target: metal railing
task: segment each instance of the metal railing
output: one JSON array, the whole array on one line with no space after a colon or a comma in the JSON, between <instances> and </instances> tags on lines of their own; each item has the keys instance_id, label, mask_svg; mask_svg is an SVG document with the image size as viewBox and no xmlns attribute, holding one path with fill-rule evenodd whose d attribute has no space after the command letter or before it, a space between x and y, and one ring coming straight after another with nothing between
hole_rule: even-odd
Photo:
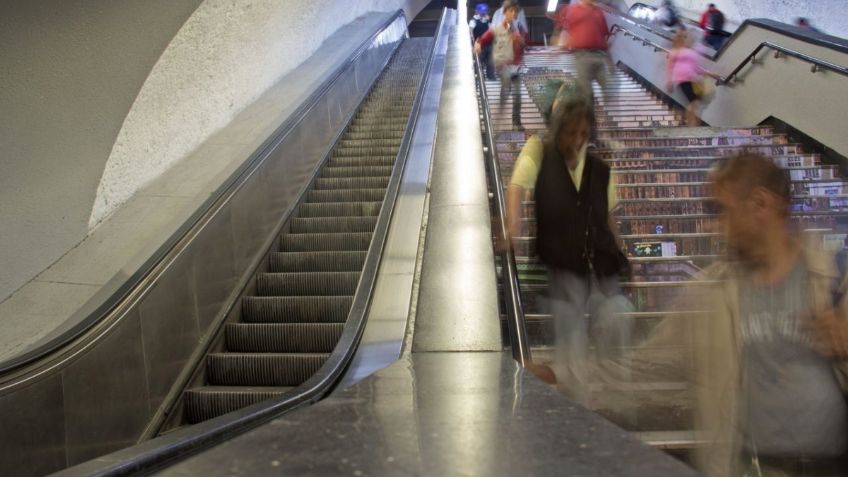
<instances>
[{"instance_id":1,"label":"metal railing","mask_svg":"<svg viewBox=\"0 0 848 477\"><path fill-rule=\"evenodd\" d=\"M811 72L816 73L821 69L835 72L842 75L848 76L848 67L841 66L776 44L769 42L763 42L749 55L728 75L720 80L718 84L726 84L734 78L739 81L738 75L747 64L759 64L762 60L756 57L763 49L768 48L775 51L774 58L780 58L786 55L806 62L812 64Z\"/></svg>"},{"instance_id":2,"label":"metal railing","mask_svg":"<svg viewBox=\"0 0 848 477\"><path fill-rule=\"evenodd\" d=\"M500 256L502 265L501 279L503 283L504 300L506 306L507 324L509 332L513 356L523 367L533 362L527 336L525 319L521 296L521 289L518 278L518 271L514 253L510 244L505 244L496 251ZM484 154L491 185L496 214L496 234L499 240L508 241L503 181L494 141L494 132L488 106L488 99L485 84L485 75L479 58L474 54L476 81L481 103L480 112L483 124Z\"/></svg>"},{"instance_id":3,"label":"metal railing","mask_svg":"<svg viewBox=\"0 0 848 477\"><path fill-rule=\"evenodd\" d=\"M816 73L821 70L831 71L848 77L848 67L843 66L805 54L789 48L769 42L762 42L725 77L719 76L716 81L716 85L726 85L732 80L741 81L738 76L743 68L749 64L758 64L763 61L756 56L764 49L768 48L775 51L774 58L780 58L785 56L795 58L811 64L811 72ZM663 51L668 53L669 49L644 37L638 35L618 24L614 24L609 31L610 37L619 31L623 32L626 37L630 37L634 41L641 41L643 45L653 47L655 52ZM619 16L625 21L641 28L645 29L658 36L670 40L671 38L647 26L628 18L620 13L608 9L606 10Z\"/></svg>"}]
</instances>

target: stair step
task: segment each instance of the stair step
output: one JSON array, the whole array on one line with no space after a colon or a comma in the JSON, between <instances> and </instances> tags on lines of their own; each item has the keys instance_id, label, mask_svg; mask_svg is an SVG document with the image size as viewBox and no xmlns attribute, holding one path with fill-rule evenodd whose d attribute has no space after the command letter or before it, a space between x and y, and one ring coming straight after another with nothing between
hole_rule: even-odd
<instances>
[{"instance_id":1,"label":"stair step","mask_svg":"<svg viewBox=\"0 0 848 477\"><path fill-rule=\"evenodd\" d=\"M368 232L358 232L356 233L336 233L332 234L314 233L284 234L281 238L281 251L288 252L329 251L367 251L371 242L372 233Z\"/></svg>"},{"instance_id":2,"label":"stair step","mask_svg":"<svg viewBox=\"0 0 848 477\"><path fill-rule=\"evenodd\" d=\"M184 395L184 408L187 421L191 424L197 423L232 412L268 399L281 396L295 388L293 387L258 387L236 386L204 386L187 390Z\"/></svg>"},{"instance_id":3,"label":"stair step","mask_svg":"<svg viewBox=\"0 0 848 477\"><path fill-rule=\"evenodd\" d=\"M228 352L271 353L331 353L340 338L344 327L344 323L267 323L263 324L241 323L231 323L226 325L226 344Z\"/></svg>"},{"instance_id":4,"label":"stair step","mask_svg":"<svg viewBox=\"0 0 848 477\"><path fill-rule=\"evenodd\" d=\"M357 216L378 216L381 209L382 202L378 201L361 201L357 202L337 202L307 203L301 204L298 210L298 217L334 217Z\"/></svg>"},{"instance_id":5,"label":"stair step","mask_svg":"<svg viewBox=\"0 0 848 477\"><path fill-rule=\"evenodd\" d=\"M353 301L353 295L343 296L306 296L264 297L258 296L246 297L242 299L242 321L248 323L343 323L347 320Z\"/></svg>"},{"instance_id":6,"label":"stair step","mask_svg":"<svg viewBox=\"0 0 848 477\"><path fill-rule=\"evenodd\" d=\"M322 366L330 355L325 353L213 353L207 356L207 380L214 385L241 386L297 386L313 375Z\"/></svg>"},{"instance_id":7,"label":"stair step","mask_svg":"<svg viewBox=\"0 0 848 477\"><path fill-rule=\"evenodd\" d=\"M365 217L300 217L292 218L290 224L290 232L294 234L305 233L340 233L363 232L374 232L378 217L374 216L367 216Z\"/></svg>"},{"instance_id":8,"label":"stair step","mask_svg":"<svg viewBox=\"0 0 848 477\"><path fill-rule=\"evenodd\" d=\"M263 273L258 275L256 282L258 296L323 296L354 295L359 281L360 272L290 272L286 273Z\"/></svg>"},{"instance_id":9,"label":"stair step","mask_svg":"<svg viewBox=\"0 0 848 477\"><path fill-rule=\"evenodd\" d=\"M328 178L322 177L316 178L313 186L315 190L356 189L387 188L390 179L387 175L386 177L360 177L352 178L348 177L334 178Z\"/></svg>"},{"instance_id":10,"label":"stair step","mask_svg":"<svg viewBox=\"0 0 848 477\"><path fill-rule=\"evenodd\" d=\"M269 271L273 273L282 272L306 272L310 271L323 272L352 271L362 271L367 252L363 251L356 251L340 252L334 251L332 252L275 252L270 255Z\"/></svg>"}]
</instances>

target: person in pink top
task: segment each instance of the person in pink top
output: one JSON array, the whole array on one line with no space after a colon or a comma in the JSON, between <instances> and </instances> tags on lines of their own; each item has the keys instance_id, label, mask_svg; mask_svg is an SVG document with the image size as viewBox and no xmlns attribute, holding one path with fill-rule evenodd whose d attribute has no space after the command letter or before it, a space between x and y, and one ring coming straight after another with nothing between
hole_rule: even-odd
<instances>
[{"instance_id":1,"label":"person in pink top","mask_svg":"<svg viewBox=\"0 0 848 477\"><path fill-rule=\"evenodd\" d=\"M667 63L667 86L669 94L673 93L675 88L679 87L688 101L686 109L686 121L688 126L697 126L701 123L698 115L702 91L702 81L704 75L716 77L704 69L701 64L701 55L689 45L689 40L687 32L681 30L675 34Z\"/></svg>"}]
</instances>

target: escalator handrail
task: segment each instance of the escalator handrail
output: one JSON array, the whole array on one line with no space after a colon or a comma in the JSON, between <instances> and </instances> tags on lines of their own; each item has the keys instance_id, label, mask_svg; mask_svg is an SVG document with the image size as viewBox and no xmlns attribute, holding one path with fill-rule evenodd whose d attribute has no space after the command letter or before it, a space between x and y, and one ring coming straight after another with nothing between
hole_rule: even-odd
<instances>
[{"instance_id":1,"label":"escalator handrail","mask_svg":"<svg viewBox=\"0 0 848 477\"><path fill-rule=\"evenodd\" d=\"M363 331L391 219L410 148L412 136L422 104L423 94L428 84L438 42L447 35L446 8L438 24L434 45L422 75L393 170L361 274L353 304L340 339L333 352L318 372L290 393L181 429L127 449L122 450L66 470L57 475L74 475L123 476L142 472L147 473L175 462L197 452L234 437L283 414L312 403L329 393L342 377L355 352Z\"/></svg>"},{"instance_id":2,"label":"escalator handrail","mask_svg":"<svg viewBox=\"0 0 848 477\"><path fill-rule=\"evenodd\" d=\"M523 366L530 364L532 359L527 336L525 319L515 256L510 244L505 243L501 250L496 251L501 255L503 288L507 315L507 323L510 336L513 358ZM506 219L504 190L500 167L494 140L494 132L488 106L488 99L483 70L478 56L474 54L475 73L478 90L480 95L484 142L484 152L495 208L498 240L508 237Z\"/></svg>"},{"instance_id":3,"label":"escalator handrail","mask_svg":"<svg viewBox=\"0 0 848 477\"><path fill-rule=\"evenodd\" d=\"M28 351L0 363L0 377L19 370L55 353L74 342L110 316L119 315L128 302L139 299L138 291L146 289L160 278L167 267L163 266L181 254L190 244L195 235L223 205L229 202L236 193L265 161L273 149L288 136L341 76L351 64L368 51L369 45L389 26L399 18L405 18L404 11L399 9L376 28L375 32L362 42L348 59L342 62L276 130L256 150L216 191L212 193L194 213L136 270L128 276L118 276L102 287L115 287L101 302L78 310L68 321L77 322L63 332Z\"/></svg>"}]
</instances>

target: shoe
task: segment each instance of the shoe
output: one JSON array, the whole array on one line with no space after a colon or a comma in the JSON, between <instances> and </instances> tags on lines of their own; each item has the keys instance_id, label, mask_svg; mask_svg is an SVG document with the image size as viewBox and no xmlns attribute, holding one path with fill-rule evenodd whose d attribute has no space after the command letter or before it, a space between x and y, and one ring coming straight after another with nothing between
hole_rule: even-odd
<instances>
[{"instance_id":1,"label":"shoe","mask_svg":"<svg viewBox=\"0 0 848 477\"><path fill-rule=\"evenodd\" d=\"M525 129L521 122L513 122L512 127L512 128L514 131L523 132L526 130Z\"/></svg>"}]
</instances>

